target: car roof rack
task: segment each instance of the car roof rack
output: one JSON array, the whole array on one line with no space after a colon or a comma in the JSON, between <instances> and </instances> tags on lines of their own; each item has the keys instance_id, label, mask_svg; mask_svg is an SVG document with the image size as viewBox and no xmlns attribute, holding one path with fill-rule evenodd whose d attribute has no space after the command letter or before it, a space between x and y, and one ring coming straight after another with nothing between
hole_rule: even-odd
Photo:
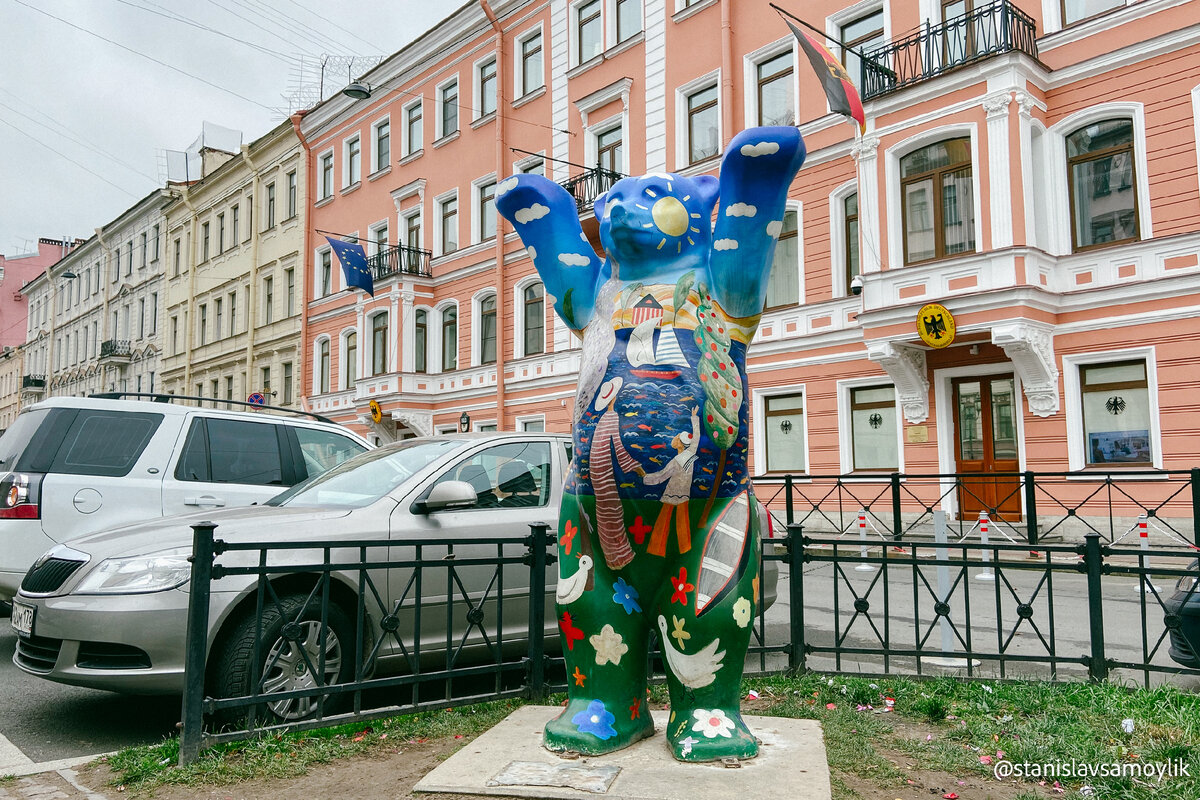
<instances>
[{"instance_id":1,"label":"car roof rack","mask_svg":"<svg viewBox=\"0 0 1200 800\"><path fill-rule=\"evenodd\" d=\"M233 406L243 407L255 410L269 410L293 416L308 417L324 423L338 424L331 419L320 414L264 404L258 404L236 400L226 400L196 396L139 392L103 392L90 394L90 398L101 399L122 399L133 398L146 399L161 403L172 403L176 401L191 401L200 403L202 408L204 403L211 403L215 409L218 403L227 406L234 411Z\"/></svg>"}]
</instances>

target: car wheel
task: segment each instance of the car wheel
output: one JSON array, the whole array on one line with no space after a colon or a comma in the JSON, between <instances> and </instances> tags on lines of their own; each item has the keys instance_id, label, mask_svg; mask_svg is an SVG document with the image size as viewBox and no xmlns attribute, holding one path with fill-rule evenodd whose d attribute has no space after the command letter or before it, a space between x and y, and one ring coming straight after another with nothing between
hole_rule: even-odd
<instances>
[{"instance_id":1,"label":"car wheel","mask_svg":"<svg viewBox=\"0 0 1200 800\"><path fill-rule=\"evenodd\" d=\"M320 599L297 594L284 596L278 605L265 607L260 626L251 613L237 621L214 656L212 690L217 697L242 697L251 695L256 632L261 642L259 671L262 695L346 682L353 679L354 624L338 605L331 603L327 611L328 631L322 638ZM319 697L301 697L263 703L257 716L266 724L304 720L317 715ZM248 710L237 709L220 717L217 721L227 724L244 720ZM325 699L324 713L335 713L345 695ZM313 674L314 669L319 670L323 646L324 653L324 678L318 683Z\"/></svg>"}]
</instances>

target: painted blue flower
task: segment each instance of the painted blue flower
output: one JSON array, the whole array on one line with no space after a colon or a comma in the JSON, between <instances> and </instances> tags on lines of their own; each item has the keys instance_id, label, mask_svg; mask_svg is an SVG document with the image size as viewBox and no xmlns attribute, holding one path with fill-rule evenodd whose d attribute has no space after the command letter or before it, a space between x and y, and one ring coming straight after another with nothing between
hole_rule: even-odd
<instances>
[{"instance_id":1,"label":"painted blue flower","mask_svg":"<svg viewBox=\"0 0 1200 800\"><path fill-rule=\"evenodd\" d=\"M643 611L637 601L638 597L638 592L626 583L623 578L618 578L614 588L613 600L624 608L627 614L631 615L636 612Z\"/></svg>"},{"instance_id":2,"label":"painted blue flower","mask_svg":"<svg viewBox=\"0 0 1200 800\"><path fill-rule=\"evenodd\" d=\"M615 721L615 716L606 710L604 703L600 700L592 700L586 710L578 713L572 718L572 722L577 725L579 732L593 734L602 740L606 740L618 734L611 724Z\"/></svg>"}]
</instances>

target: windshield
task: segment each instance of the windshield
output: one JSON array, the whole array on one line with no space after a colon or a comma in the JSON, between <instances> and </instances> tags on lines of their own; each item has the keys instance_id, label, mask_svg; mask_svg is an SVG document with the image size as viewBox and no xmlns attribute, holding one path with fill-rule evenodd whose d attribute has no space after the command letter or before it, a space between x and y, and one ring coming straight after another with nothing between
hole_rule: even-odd
<instances>
[{"instance_id":1,"label":"windshield","mask_svg":"<svg viewBox=\"0 0 1200 800\"><path fill-rule=\"evenodd\" d=\"M363 453L338 465L322 475L294 487L272 498L267 504L273 506L334 506L356 508L367 506L399 486L427 465L453 450L462 448L467 442L460 440L431 439L409 441Z\"/></svg>"}]
</instances>

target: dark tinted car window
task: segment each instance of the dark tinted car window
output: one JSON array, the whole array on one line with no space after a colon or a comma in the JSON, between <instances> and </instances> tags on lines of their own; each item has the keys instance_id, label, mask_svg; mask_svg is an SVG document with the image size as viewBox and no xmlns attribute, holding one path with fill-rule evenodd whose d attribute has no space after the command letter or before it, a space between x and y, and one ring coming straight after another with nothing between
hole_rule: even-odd
<instances>
[{"instance_id":1,"label":"dark tinted car window","mask_svg":"<svg viewBox=\"0 0 1200 800\"><path fill-rule=\"evenodd\" d=\"M206 482L210 480L210 475L208 461L208 450L205 420L201 418L193 420L183 451L180 456L175 473L175 479L183 481L195 481Z\"/></svg>"},{"instance_id":2,"label":"dark tinted car window","mask_svg":"<svg viewBox=\"0 0 1200 800\"><path fill-rule=\"evenodd\" d=\"M279 439L276 425L217 419L207 419L211 480L217 482L263 485L282 485L283 481Z\"/></svg>"},{"instance_id":3,"label":"dark tinted car window","mask_svg":"<svg viewBox=\"0 0 1200 800\"><path fill-rule=\"evenodd\" d=\"M41 425L50 414L50 409L40 409L19 414L16 419L0 439L0 469L7 470L17 469L17 463Z\"/></svg>"},{"instance_id":4,"label":"dark tinted car window","mask_svg":"<svg viewBox=\"0 0 1200 800\"><path fill-rule=\"evenodd\" d=\"M79 410L49 470L56 473L107 476L124 476L131 470L162 421L163 415L139 412L96 410Z\"/></svg>"}]
</instances>

